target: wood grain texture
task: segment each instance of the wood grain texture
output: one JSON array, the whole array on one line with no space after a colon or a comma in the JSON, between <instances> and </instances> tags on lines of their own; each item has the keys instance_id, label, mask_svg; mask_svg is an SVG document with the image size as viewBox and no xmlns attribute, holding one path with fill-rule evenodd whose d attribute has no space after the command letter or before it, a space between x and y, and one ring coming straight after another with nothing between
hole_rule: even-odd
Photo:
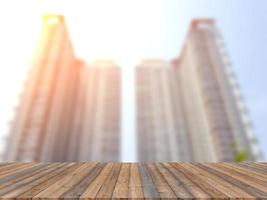
<instances>
[{"instance_id":1,"label":"wood grain texture","mask_svg":"<svg viewBox=\"0 0 267 200\"><path fill-rule=\"evenodd\" d=\"M232 163L177 163L174 162L170 163L67 163L0 163L0 199L87 199L267 199L267 163L251 163L249 162L236 164Z\"/></svg>"}]
</instances>

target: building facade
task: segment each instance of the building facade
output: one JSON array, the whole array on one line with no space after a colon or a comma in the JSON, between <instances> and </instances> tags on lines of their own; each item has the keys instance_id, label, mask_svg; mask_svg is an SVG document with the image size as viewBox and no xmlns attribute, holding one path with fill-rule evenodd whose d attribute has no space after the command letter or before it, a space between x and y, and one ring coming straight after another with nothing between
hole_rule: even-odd
<instances>
[{"instance_id":1,"label":"building facade","mask_svg":"<svg viewBox=\"0 0 267 200\"><path fill-rule=\"evenodd\" d=\"M91 67L76 58L63 16L53 15L43 17L43 29L34 55L33 60L19 105L16 111L14 119L6 148L5 161L91 161L95 160L110 161L119 161L120 152L118 148L120 143L120 69L113 63L94 63Z\"/></svg>"},{"instance_id":2,"label":"building facade","mask_svg":"<svg viewBox=\"0 0 267 200\"><path fill-rule=\"evenodd\" d=\"M190 150L187 145L189 141L184 128L183 118L181 118L182 110L178 90L178 86L176 83L176 72L174 67L170 64L162 60L156 59L152 59L148 60L145 60L136 67L136 92L137 114L136 119L137 129L137 147L138 161L174 161L178 160L187 161L191 160Z\"/></svg>"},{"instance_id":3,"label":"building facade","mask_svg":"<svg viewBox=\"0 0 267 200\"><path fill-rule=\"evenodd\" d=\"M216 161L237 161L242 157L248 160L258 160L260 157L260 152L253 133L248 115L240 94L239 88L223 47L223 42L219 32L216 28L214 21L209 19L204 19L200 20L194 20L191 24L181 55L171 63L165 63L161 61L146 62L137 67L136 75L137 98L136 96L137 107L138 161L147 161L152 160L156 161L167 160L203 162Z\"/></svg>"},{"instance_id":4,"label":"building facade","mask_svg":"<svg viewBox=\"0 0 267 200\"><path fill-rule=\"evenodd\" d=\"M234 161L242 157L252 161L260 159L260 152L254 136L249 118L241 96L235 76L224 51L222 39L212 19L193 20L188 33L181 55L170 63L159 59L146 59L136 67L135 76L137 113L136 111L137 161L141 162L156 161L209 162L214 161ZM114 61L106 60L100 60L88 63L76 58L63 16L54 15L44 16L42 33L35 52L34 57L15 116L6 148L5 161L40 161L44 162L87 161L120 161L121 149L121 79L121 71Z\"/></svg>"},{"instance_id":5,"label":"building facade","mask_svg":"<svg viewBox=\"0 0 267 200\"><path fill-rule=\"evenodd\" d=\"M120 80L121 74L120 68L112 61L106 60L99 60L92 63L86 64L85 68L81 75L80 84L77 99L76 111L74 115L74 126L73 126L71 142L68 154L69 156L68 160L83 161L120 161L120 153L121 127L120 122L121 114L120 110L121 102L121 78Z\"/></svg>"}]
</instances>

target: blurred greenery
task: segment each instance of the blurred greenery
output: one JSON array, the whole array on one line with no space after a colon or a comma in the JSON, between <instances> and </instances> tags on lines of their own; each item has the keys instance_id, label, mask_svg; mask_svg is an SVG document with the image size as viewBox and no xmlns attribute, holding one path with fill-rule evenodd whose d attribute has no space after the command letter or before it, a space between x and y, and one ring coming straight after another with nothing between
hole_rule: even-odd
<instances>
[{"instance_id":1,"label":"blurred greenery","mask_svg":"<svg viewBox=\"0 0 267 200\"><path fill-rule=\"evenodd\" d=\"M236 162L240 162L245 161L248 159L248 153L247 155L246 151L240 151L239 153L235 155L234 161Z\"/></svg>"}]
</instances>

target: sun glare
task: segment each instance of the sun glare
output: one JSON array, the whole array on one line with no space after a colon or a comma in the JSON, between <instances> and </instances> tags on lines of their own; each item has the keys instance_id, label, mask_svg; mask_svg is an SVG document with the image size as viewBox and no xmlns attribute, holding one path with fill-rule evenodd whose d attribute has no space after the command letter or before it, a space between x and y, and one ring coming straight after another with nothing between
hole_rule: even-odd
<instances>
[{"instance_id":1,"label":"sun glare","mask_svg":"<svg viewBox=\"0 0 267 200\"><path fill-rule=\"evenodd\" d=\"M43 21L42 16L45 14L59 14L64 16L73 46L77 57L89 62L96 59L112 59L122 68L124 84L122 90L125 91L132 90L134 86L133 74L134 72L133 68L143 57L161 57L165 50L161 46L163 41L155 39L161 37L163 29L160 25L161 19L160 6L159 1L151 0L137 0L133 1L117 0L108 1L106 0L73 0L67 1L59 0L55 1L47 0L26 0L24 1L14 0L0 2L0 22L2 27L0 41L0 53L5 56L0 59L1 66L5 67L5 73L0 73L0 91L7 91L0 99L0 128L3 133L7 134L9 126L6 121L13 118L13 107L17 104L19 91L22 91L23 83L27 76L27 72L34 54L35 46L42 28ZM134 129L134 124L128 123L134 121L129 114L134 111L134 107L125 118L123 124L124 130L127 134L131 134L130 131ZM45 18L45 22L52 26L58 23L60 19L56 17ZM122 97L126 101L134 101L134 97ZM130 160L134 160L129 153L126 157ZM125 149L132 145L128 143ZM4 89L8 84L8 90ZM125 68L132 68L126 71Z\"/></svg>"},{"instance_id":2,"label":"sun glare","mask_svg":"<svg viewBox=\"0 0 267 200\"><path fill-rule=\"evenodd\" d=\"M56 17L50 17L46 19L46 23L50 25L54 25L58 23L59 21L60 20Z\"/></svg>"}]
</instances>

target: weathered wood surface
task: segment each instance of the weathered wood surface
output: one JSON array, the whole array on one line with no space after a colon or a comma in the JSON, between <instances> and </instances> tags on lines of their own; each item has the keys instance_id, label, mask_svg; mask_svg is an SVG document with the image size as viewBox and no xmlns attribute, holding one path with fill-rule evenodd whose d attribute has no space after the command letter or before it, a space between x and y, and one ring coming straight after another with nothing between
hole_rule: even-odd
<instances>
[{"instance_id":1,"label":"weathered wood surface","mask_svg":"<svg viewBox=\"0 0 267 200\"><path fill-rule=\"evenodd\" d=\"M213 198L224 199L235 199L239 198L246 199L267 199L267 163L243 163L239 164L223 163L205 163L201 164L196 163L192 164L188 163L148 163L144 164L130 163L2 163L0 166L0 199L7 199L87 199L108 199L112 198L116 199L129 198L134 199L155 198L178 199L176 198L189 199L209 199Z\"/></svg>"}]
</instances>

